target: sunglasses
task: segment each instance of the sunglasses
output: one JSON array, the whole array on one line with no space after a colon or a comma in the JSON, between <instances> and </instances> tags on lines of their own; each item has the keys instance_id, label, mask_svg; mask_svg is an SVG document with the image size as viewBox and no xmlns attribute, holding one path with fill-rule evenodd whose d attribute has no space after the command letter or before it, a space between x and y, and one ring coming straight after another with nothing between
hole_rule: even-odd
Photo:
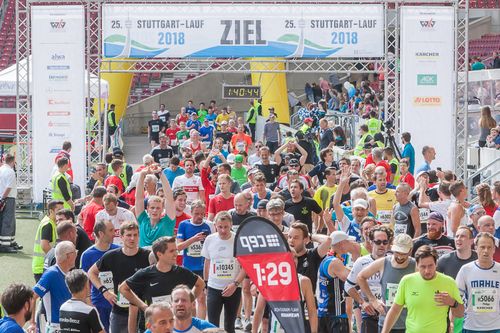
<instances>
[{"instance_id":1,"label":"sunglasses","mask_svg":"<svg viewBox=\"0 0 500 333\"><path fill-rule=\"evenodd\" d=\"M372 242L376 245L388 245L389 243L389 241L387 240L375 240Z\"/></svg>"}]
</instances>

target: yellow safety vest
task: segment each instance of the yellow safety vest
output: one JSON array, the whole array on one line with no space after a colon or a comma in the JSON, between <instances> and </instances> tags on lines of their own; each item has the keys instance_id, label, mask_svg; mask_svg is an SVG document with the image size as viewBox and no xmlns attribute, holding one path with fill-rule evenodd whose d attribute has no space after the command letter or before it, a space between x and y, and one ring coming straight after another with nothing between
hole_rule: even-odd
<instances>
[{"instance_id":1,"label":"yellow safety vest","mask_svg":"<svg viewBox=\"0 0 500 333\"><path fill-rule=\"evenodd\" d=\"M261 102L260 104L258 101L254 101L254 107L257 112L258 115L262 116Z\"/></svg>"},{"instance_id":2,"label":"yellow safety vest","mask_svg":"<svg viewBox=\"0 0 500 333\"><path fill-rule=\"evenodd\" d=\"M111 127L116 127L116 124L114 120L113 119L112 115L113 115L116 113L113 111L109 112L108 111L107 117L108 115L108 126Z\"/></svg>"},{"instance_id":3,"label":"yellow safety vest","mask_svg":"<svg viewBox=\"0 0 500 333\"><path fill-rule=\"evenodd\" d=\"M54 175L51 182L52 184L52 199L55 200L60 200L64 202L64 208L67 209L72 209L72 208L69 203L65 200L59 187L57 184L60 178L62 177L65 181L67 190L70 195L70 197L72 197L72 193L70 183L66 177L65 174L59 173L55 175Z\"/></svg>"},{"instance_id":4,"label":"yellow safety vest","mask_svg":"<svg viewBox=\"0 0 500 333\"><path fill-rule=\"evenodd\" d=\"M252 106L248 111L248 116L252 115L252 116L252 118L248 119L248 123L251 124L255 124L257 120L257 114L258 112L256 107L254 106ZM253 110L253 114L252 114L252 110Z\"/></svg>"},{"instance_id":5,"label":"yellow safety vest","mask_svg":"<svg viewBox=\"0 0 500 333\"><path fill-rule=\"evenodd\" d=\"M45 254L41 246L41 236L42 230L46 225L51 224L52 226L52 241L49 243L53 246L57 238L56 231L56 225L55 221L53 221L47 216L45 216L40 223L37 230L35 237L34 247L33 251L32 270L33 274L42 274L43 272L44 260Z\"/></svg>"},{"instance_id":6,"label":"yellow safety vest","mask_svg":"<svg viewBox=\"0 0 500 333\"><path fill-rule=\"evenodd\" d=\"M368 129L369 129L368 133L372 136L373 136L381 131L382 121L378 119L374 118L370 118L367 123Z\"/></svg>"},{"instance_id":7,"label":"yellow safety vest","mask_svg":"<svg viewBox=\"0 0 500 333\"><path fill-rule=\"evenodd\" d=\"M389 161L390 166L391 165L395 164L396 166L396 173L394 174L393 183L391 183L395 186L397 186L399 183L400 175L399 162L395 157Z\"/></svg>"},{"instance_id":8,"label":"yellow safety vest","mask_svg":"<svg viewBox=\"0 0 500 333\"><path fill-rule=\"evenodd\" d=\"M127 164L125 163L123 163L123 171L119 176L119 177L122 181L125 188L129 187L128 186L127 176L126 172ZM111 164L109 164L108 167L108 174L113 175L111 174L115 174L114 173L112 169Z\"/></svg>"},{"instance_id":9,"label":"yellow safety vest","mask_svg":"<svg viewBox=\"0 0 500 333\"><path fill-rule=\"evenodd\" d=\"M364 146L366 139L369 135L369 133L364 133L366 134L363 134L355 148L354 153L355 155L359 155L364 149Z\"/></svg>"}]
</instances>

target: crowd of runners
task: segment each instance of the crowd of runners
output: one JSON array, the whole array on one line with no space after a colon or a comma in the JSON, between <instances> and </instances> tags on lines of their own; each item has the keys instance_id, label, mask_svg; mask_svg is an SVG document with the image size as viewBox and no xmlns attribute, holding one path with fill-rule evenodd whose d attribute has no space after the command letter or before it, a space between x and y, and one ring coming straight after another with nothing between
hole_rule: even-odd
<instances>
[{"instance_id":1,"label":"crowd of runners","mask_svg":"<svg viewBox=\"0 0 500 333\"><path fill-rule=\"evenodd\" d=\"M467 201L470 189L450 171L433 164L437 152L431 145L413 148L411 133L401 133L401 157L385 142L378 97L367 84L361 84L355 95L346 97L362 120L355 147L348 147L344 129L332 123L325 111L332 95L307 107L303 125L297 132L282 133L274 108L269 108L263 130L256 131L257 117L263 115L261 101L253 101L245 117L239 117L230 106L218 107L215 102L194 104L191 100L174 116L162 104L148 123L148 141L151 145L140 166L131 166L121 148L115 146L94 169L81 198L72 183L71 142L65 142L54 163L54 173L48 178L51 196L34 237L32 268L34 286L14 283L3 291L1 301L4 316L0 321L0 333L34 332L236 332L282 332L282 328L258 290L234 257L235 232L244 220L253 216L266 217L281 230L296 260L306 333L354 332L500 332L500 210L500 183L476 185L474 201ZM1 252L15 253L23 249L15 240L15 158L7 154L0 169L0 190ZM422 154L423 164L416 165L416 154Z\"/></svg>"}]
</instances>

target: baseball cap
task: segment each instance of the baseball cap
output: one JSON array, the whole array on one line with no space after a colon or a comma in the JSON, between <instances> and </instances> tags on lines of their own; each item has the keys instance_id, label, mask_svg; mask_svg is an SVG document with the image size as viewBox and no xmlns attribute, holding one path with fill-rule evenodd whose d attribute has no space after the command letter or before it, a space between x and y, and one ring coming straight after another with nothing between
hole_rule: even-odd
<instances>
[{"instance_id":1,"label":"baseball cap","mask_svg":"<svg viewBox=\"0 0 500 333\"><path fill-rule=\"evenodd\" d=\"M122 156L124 155L123 151L119 148L114 148L113 151L113 156Z\"/></svg>"},{"instance_id":2,"label":"baseball cap","mask_svg":"<svg viewBox=\"0 0 500 333\"><path fill-rule=\"evenodd\" d=\"M442 214L438 212L431 212L428 217L429 221L431 219L440 222L444 223L444 218Z\"/></svg>"},{"instance_id":3,"label":"baseball cap","mask_svg":"<svg viewBox=\"0 0 500 333\"><path fill-rule=\"evenodd\" d=\"M257 205L257 209L266 209L267 205L269 201L267 199L263 199L262 201L261 199Z\"/></svg>"},{"instance_id":4,"label":"baseball cap","mask_svg":"<svg viewBox=\"0 0 500 333\"><path fill-rule=\"evenodd\" d=\"M224 121L221 122L221 125L227 125L228 123L228 122L224 120Z\"/></svg>"},{"instance_id":5,"label":"baseball cap","mask_svg":"<svg viewBox=\"0 0 500 333\"><path fill-rule=\"evenodd\" d=\"M279 209L284 209L284 202L280 199L277 198L269 200L269 201L266 206L266 209L269 210L278 208Z\"/></svg>"},{"instance_id":6,"label":"baseball cap","mask_svg":"<svg viewBox=\"0 0 500 333\"><path fill-rule=\"evenodd\" d=\"M231 153L232 154L229 154L226 158L227 163L233 164L235 161L235 159L236 155L235 155Z\"/></svg>"},{"instance_id":7,"label":"baseball cap","mask_svg":"<svg viewBox=\"0 0 500 333\"><path fill-rule=\"evenodd\" d=\"M371 143L368 142L364 144L363 149L371 149L373 147Z\"/></svg>"},{"instance_id":8,"label":"baseball cap","mask_svg":"<svg viewBox=\"0 0 500 333\"><path fill-rule=\"evenodd\" d=\"M236 163L242 163L243 161L243 156L239 154L235 156L234 161Z\"/></svg>"},{"instance_id":9,"label":"baseball cap","mask_svg":"<svg viewBox=\"0 0 500 333\"><path fill-rule=\"evenodd\" d=\"M300 165L299 160L298 160L294 158L292 158L291 160L290 158L289 165Z\"/></svg>"},{"instance_id":10,"label":"baseball cap","mask_svg":"<svg viewBox=\"0 0 500 333\"><path fill-rule=\"evenodd\" d=\"M352 207L354 208L359 207L366 209L368 209L368 202L366 200L359 198L361 199L357 199L352 203Z\"/></svg>"},{"instance_id":11,"label":"baseball cap","mask_svg":"<svg viewBox=\"0 0 500 333\"><path fill-rule=\"evenodd\" d=\"M470 206L467 211L469 217L471 215L480 209L484 208L481 206L483 205L477 204Z\"/></svg>"},{"instance_id":12,"label":"baseball cap","mask_svg":"<svg viewBox=\"0 0 500 333\"><path fill-rule=\"evenodd\" d=\"M413 245L413 241L411 237L407 234L399 234L394 238L392 246L391 245L391 250L394 252L407 253L411 250Z\"/></svg>"},{"instance_id":13,"label":"baseball cap","mask_svg":"<svg viewBox=\"0 0 500 333\"><path fill-rule=\"evenodd\" d=\"M429 173L426 171L420 171L415 178L416 179L425 174L425 175L429 176Z\"/></svg>"},{"instance_id":14,"label":"baseball cap","mask_svg":"<svg viewBox=\"0 0 500 333\"><path fill-rule=\"evenodd\" d=\"M260 171L258 168L251 168L248 172L247 174L250 175L254 174Z\"/></svg>"},{"instance_id":15,"label":"baseball cap","mask_svg":"<svg viewBox=\"0 0 500 333\"><path fill-rule=\"evenodd\" d=\"M308 117L304 119L304 123L311 122L313 122L313 119L309 117Z\"/></svg>"},{"instance_id":16,"label":"baseball cap","mask_svg":"<svg viewBox=\"0 0 500 333\"><path fill-rule=\"evenodd\" d=\"M345 232L341 231L335 231L330 234L331 242L331 244L332 246L341 242L345 240L355 240L355 238L346 234Z\"/></svg>"}]
</instances>

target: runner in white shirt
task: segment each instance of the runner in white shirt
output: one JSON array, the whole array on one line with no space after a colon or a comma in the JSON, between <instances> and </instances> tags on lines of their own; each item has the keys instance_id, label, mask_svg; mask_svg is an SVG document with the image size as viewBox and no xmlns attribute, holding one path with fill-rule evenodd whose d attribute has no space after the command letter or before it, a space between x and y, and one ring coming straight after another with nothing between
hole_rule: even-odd
<instances>
[{"instance_id":1,"label":"runner in white shirt","mask_svg":"<svg viewBox=\"0 0 500 333\"><path fill-rule=\"evenodd\" d=\"M185 211L186 214L190 214L191 210L191 203L196 200L200 200L204 202L205 200L204 188L202 184L201 179L199 176L194 175L195 163L194 159L189 158L184 160L184 164L185 174L180 176L176 177L173 182L172 189L179 188L183 189L187 196L187 203Z\"/></svg>"},{"instance_id":2,"label":"runner in white shirt","mask_svg":"<svg viewBox=\"0 0 500 333\"><path fill-rule=\"evenodd\" d=\"M500 264L493 261L493 255L495 251L495 239L490 233L484 232L480 232L475 239L475 244L478 257L476 261L467 264L461 267L456 279L458 287L466 304L463 328L463 332L500 332Z\"/></svg>"},{"instance_id":3,"label":"runner in white shirt","mask_svg":"<svg viewBox=\"0 0 500 333\"><path fill-rule=\"evenodd\" d=\"M122 246L123 244L122 239L120 235L120 226L125 222L136 222L136 218L132 212L121 207L117 207L117 198L114 194L108 193L103 198L103 202L105 209L98 212L95 217L96 221L105 220L109 220L113 223L115 230L113 244Z\"/></svg>"},{"instance_id":4,"label":"runner in white shirt","mask_svg":"<svg viewBox=\"0 0 500 333\"><path fill-rule=\"evenodd\" d=\"M234 242L235 234L231 231L232 225L231 215L225 211L221 211L216 216L214 220L215 226L217 233L212 234L207 237L204 242L201 254L205 258L204 267L204 277L208 282L207 300L208 318L209 322L219 327L221 311L224 305L224 329L229 332L234 332L235 328L235 322L239 305L241 300L241 291L240 286L245 276L245 271L242 269L234 256Z\"/></svg>"}]
</instances>

